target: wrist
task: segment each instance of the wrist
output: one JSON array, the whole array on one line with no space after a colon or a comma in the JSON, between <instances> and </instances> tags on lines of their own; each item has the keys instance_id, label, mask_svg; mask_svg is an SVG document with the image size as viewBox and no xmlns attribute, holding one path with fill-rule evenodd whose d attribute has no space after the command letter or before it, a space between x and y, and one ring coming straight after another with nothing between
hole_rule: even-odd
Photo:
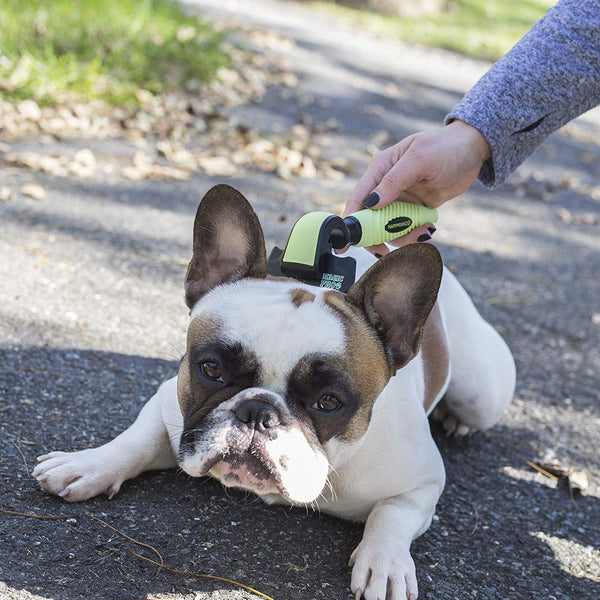
<instances>
[{"instance_id":1,"label":"wrist","mask_svg":"<svg viewBox=\"0 0 600 600\"><path fill-rule=\"evenodd\" d=\"M491 157L491 149L489 143L480 131L473 126L459 119L455 119L445 127L453 128L455 134L459 135L463 138L477 160L482 164Z\"/></svg>"}]
</instances>

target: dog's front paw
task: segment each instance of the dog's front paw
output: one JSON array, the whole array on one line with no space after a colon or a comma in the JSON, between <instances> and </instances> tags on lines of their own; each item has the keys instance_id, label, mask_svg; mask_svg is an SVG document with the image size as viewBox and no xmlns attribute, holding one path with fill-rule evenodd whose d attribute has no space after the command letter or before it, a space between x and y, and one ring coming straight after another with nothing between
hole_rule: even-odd
<instances>
[{"instance_id":1,"label":"dog's front paw","mask_svg":"<svg viewBox=\"0 0 600 600\"><path fill-rule=\"evenodd\" d=\"M463 437L472 435L476 430L466 425L448 409L444 402L440 402L431 415L433 419L441 423L448 437Z\"/></svg>"},{"instance_id":2,"label":"dog's front paw","mask_svg":"<svg viewBox=\"0 0 600 600\"><path fill-rule=\"evenodd\" d=\"M119 491L121 485L125 478L118 467L119 462L104 453L102 447L75 452L54 452L38 457L39 463L33 472L33 476L39 481L42 488L51 493L59 496L70 502L83 501L100 494L105 493L111 498Z\"/></svg>"},{"instance_id":3,"label":"dog's front paw","mask_svg":"<svg viewBox=\"0 0 600 600\"><path fill-rule=\"evenodd\" d=\"M383 547L375 541L363 539L351 556L349 565L353 567L351 581L351 590L357 600L417 600L418 590L414 563L408 551L396 548Z\"/></svg>"}]
</instances>

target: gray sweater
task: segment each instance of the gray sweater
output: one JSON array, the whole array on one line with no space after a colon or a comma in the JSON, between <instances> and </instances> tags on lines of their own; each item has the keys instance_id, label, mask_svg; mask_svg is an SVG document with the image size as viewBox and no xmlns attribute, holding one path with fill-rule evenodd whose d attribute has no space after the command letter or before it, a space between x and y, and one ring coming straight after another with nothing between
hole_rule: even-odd
<instances>
[{"instance_id":1,"label":"gray sweater","mask_svg":"<svg viewBox=\"0 0 600 600\"><path fill-rule=\"evenodd\" d=\"M476 127L484 136L491 147L492 157L484 163L478 178L487 186L493 187L504 182L509 176L544 140L548 135L579 115L600 103L600 0L563 0L550 9L516 45L486 73L464 98L446 117L445 124L458 118Z\"/></svg>"}]
</instances>

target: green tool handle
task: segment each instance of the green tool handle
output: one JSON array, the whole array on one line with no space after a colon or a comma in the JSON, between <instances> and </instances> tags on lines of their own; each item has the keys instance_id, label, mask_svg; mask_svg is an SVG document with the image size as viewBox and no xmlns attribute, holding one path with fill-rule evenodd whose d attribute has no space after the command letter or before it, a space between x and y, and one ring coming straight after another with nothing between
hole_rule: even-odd
<instances>
[{"instance_id":1,"label":"green tool handle","mask_svg":"<svg viewBox=\"0 0 600 600\"><path fill-rule=\"evenodd\" d=\"M365 209L352 214L344 220L347 225L352 237L351 244L362 247L380 244L404 236L414 229L427 223L437 222L438 216L437 210L415 204L398 201L394 201L384 208L379 210ZM360 227L356 225L357 221Z\"/></svg>"}]
</instances>

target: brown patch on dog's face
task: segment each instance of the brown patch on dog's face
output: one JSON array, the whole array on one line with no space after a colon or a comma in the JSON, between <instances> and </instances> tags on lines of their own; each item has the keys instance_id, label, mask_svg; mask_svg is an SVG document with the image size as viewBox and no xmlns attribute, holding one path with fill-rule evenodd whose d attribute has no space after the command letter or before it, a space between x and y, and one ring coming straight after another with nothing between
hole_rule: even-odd
<instances>
[{"instance_id":1,"label":"brown patch on dog's face","mask_svg":"<svg viewBox=\"0 0 600 600\"><path fill-rule=\"evenodd\" d=\"M243 389L253 386L256 381L258 369L256 357L239 343L226 343L222 341L222 324L215 319L199 317L193 319L188 330L186 355L181 360L178 376L178 397L181 411L184 418L184 427L197 421L222 402L230 398ZM221 385L224 381L228 385Z\"/></svg>"},{"instance_id":2,"label":"brown patch on dog's face","mask_svg":"<svg viewBox=\"0 0 600 600\"><path fill-rule=\"evenodd\" d=\"M328 356L320 360L317 354L310 365L310 356L300 363L295 374L298 379L303 378L305 383L313 379L313 387L318 388L320 383L325 391L329 389L334 397L338 394L345 403L345 423L339 420L329 419L329 426L319 426L319 420L313 417L319 438L322 443L335 436L345 441L353 441L359 439L366 431L370 421L373 404L389 380L391 373L382 343L359 310L347 302L341 292L329 291L324 294L324 301L337 313L343 324L346 331L347 347L344 355L335 357Z\"/></svg>"},{"instance_id":3,"label":"brown patch on dog's face","mask_svg":"<svg viewBox=\"0 0 600 600\"><path fill-rule=\"evenodd\" d=\"M307 302L313 302L316 297L313 293L305 289L299 288L294 289L290 290L290 294L291 298L293 304L298 307Z\"/></svg>"},{"instance_id":4,"label":"brown patch on dog's face","mask_svg":"<svg viewBox=\"0 0 600 600\"><path fill-rule=\"evenodd\" d=\"M346 329L348 342L347 353L347 360L353 367L351 371L359 386L362 396L366 398L377 397L386 384L392 374L386 359L386 355L383 345L360 311L346 301L341 293L334 291L330 291L325 294L325 300L339 315Z\"/></svg>"}]
</instances>

